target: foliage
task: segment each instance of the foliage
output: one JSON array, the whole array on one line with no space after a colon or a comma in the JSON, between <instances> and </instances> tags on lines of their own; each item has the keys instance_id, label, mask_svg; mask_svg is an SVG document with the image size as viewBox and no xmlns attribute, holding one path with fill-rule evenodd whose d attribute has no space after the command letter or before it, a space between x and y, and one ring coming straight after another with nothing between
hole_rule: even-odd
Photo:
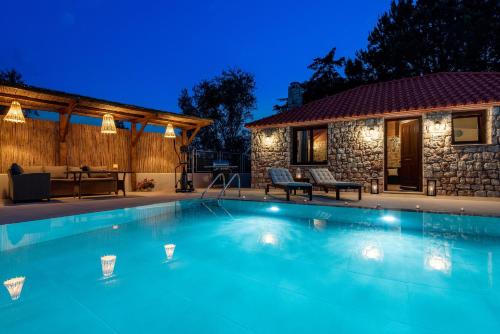
<instances>
[{"instance_id":1,"label":"foliage","mask_svg":"<svg viewBox=\"0 0 500 334\"><path fill-rule=\"evenodd\" d=\"M388 11L380 16L376 25L369 35L367 47L356 52L354 59L335 59L335 47L326 56L315 58L312 64L307 67L313 71L310 79L304 82L305 91L304 98L305 103L318 99L364 84L438 72L453 71L500 71L500 0L393 0ZM286 105L277 105L273 109L278 111ZM338 73L344 68L344 77Z\"/></svg>"},{"instance_id":2,"label":"foliage","mask_svg":"<svg viewBox=\"0 0 500 334\"><path fill-rule=\"evenodd\" d=\"M21 85L25 85L24 81L22 77L21 73L14 69L9 69L11 70L6 70L0 71L0 82L3 82L7 84ZM39 116L39 114L37 110L25 109L23 107L23 113L25 117Z\"/></svg>"},{"instance_id":3,"label":"foliage","mask_svg":"<svg viewBox=\"0 0 500 334\"><path fill-rule=\"evenodd\" d=\"M182 90L178 100L178 105L184 114L212 119L214 123L210 126L201 129L193 145L198 148L239 152L247 149L249 142L249 132L244 128L244 124L252 119L252 111L256 108L255 85L255 80L253 75L240 69L230 69L224 71L219 75L209 80L204 80L194 86L191 93L186 89Z\"/></svg>"},{"instance_id":4,"label":"foliage","mask_svg":"<svg viewBox=\"0 0 500 334\"><path fill-rule=\"evenodd\" d=\"M148 179L146 178L142 181L138 182L137 187L138 190L141 191L146 191L151 190L155 188L155 183L154 179Z\"/></svg>"}]
</instances>

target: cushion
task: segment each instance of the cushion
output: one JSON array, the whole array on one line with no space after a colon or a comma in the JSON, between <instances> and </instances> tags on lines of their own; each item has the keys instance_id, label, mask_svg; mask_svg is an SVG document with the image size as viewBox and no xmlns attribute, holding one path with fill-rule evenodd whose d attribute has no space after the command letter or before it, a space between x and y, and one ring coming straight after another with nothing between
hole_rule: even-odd
<instances>
[{"instance_id":1,"label":"cushion","mask_svg":"<svg viewBox=\"0 0 500 334\"><path fill-rule=\"evenodd\" d=\"M68 166L68 172L81 172L82 170L83 169L77 166ZM82 173L81 176L82 179L85 178L89 177L88 176L86 173ZM73 180L75 174L71 173L67 175L69 175L69 178ZM78 179L79 175L80 174L76 174L76 178Z\"/></svg>"},{"instance_id":2,"label":"cushion","mask_svg":"<svg viewBox=\"0 0 500 334\"><path fill-rule=\"evenodd\" d=\"M285 186L292 187L311 187L313 186L309 183L305 182L278 182L274 184Z\"/></svg>"},{"instance_id":3,"label":"cushion","mask_svg":"<svg viewBox=\"0 0 500 334\"><path fill-rule=\"evenodd\" d=\"M327 183L336 182L336 181L334 177L330 171L326 168L314 168L309 170L310 173L316 183L319 184Z\"/></svg>"},{"instance_id":4,"label":"cushion","mask_svg":"<svg viewBox=\"0 0 500 334\"><path fill-rule=\"evenodd\" d=\"M44 167L42 166L28 166L23 168L25 174L26 173L44 173Z\"/></svg>"},{"instance_id":5,"label":"cushion","mask_svg":"<svg viewBox=\"0 0 500 334\"><path fill-rule=\"evenodd\" d=\"M294 180L291 174L288 169L282 168L269 168L268 172L271 179L273 183L277 184L280 183L285 183L294 182Z\"/></svg>"},{"instance_id":6,"label":"cushion","mask_svg":"<svg viewBox=\"0 0 500 334\"><path fill-rule=\"evenodd\" d=\"M68 176L67 171L68 170L66 165L62 166L45 166L44 168L46 173L50 173L50 177L52 178L56 178L60 179L69 177Z\"/></svg>"},{"instance_id":7,"label":"cushion","mask_svg":"<svg viewBox=\"0 0 500 334\"><path fill-rule=\"evenodd\" d=\"M105 178L109 177L109 174L107 173L89 173L89 177L92 178ZM89 166L89 171L98 171L107 170L107 166Z\"/></svg>"},{"instance_id":8,"label":"cushion","mask_svg":"<svg viewBox=\"0 0 500 334\"><path fill-rule=\"evenodd\" d=\"M12 175L19 175L23 173L23 168L19 165L17 163L13 163L10 168L10 171Z\"/></svg>"}]
</instances>

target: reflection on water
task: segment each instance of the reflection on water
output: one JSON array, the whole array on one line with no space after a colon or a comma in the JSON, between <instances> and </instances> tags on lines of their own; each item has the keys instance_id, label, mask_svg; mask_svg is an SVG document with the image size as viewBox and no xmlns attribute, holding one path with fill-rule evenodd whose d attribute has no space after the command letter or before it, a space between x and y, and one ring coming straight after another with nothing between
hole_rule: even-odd
<instances>
[{"instance_id":1,"label":"reflection on water","mask_svg":"<svg viewBox=\"0 0 500 334\"><path fill-rule=\"evenodd\" d=\"M164 248L166 255L167 261L168 261L172 260L174 253L176 245L171 243L170 244L166 244L165 243Z\"/></svg>"},{"instance_id":2,"label":"reflection on water","mask_svg":"<svg viewBox=\"0 0 500 334\"><path fill-rule=\"evenodd\" d=\"M116 260L116 256L114 255L106 255L101 257L101 261L102 273L104 278L107 278L112 276L114 271Z\"/></svg>"},{"instance_id":3,"label":"reflection on water","mask_svg":"<svg viewBox=\"0 0 500 334\"><path fill-rule=\"evenodd\" d=\"M4 285L7 289L12 300L18 300L20 296L24 285L25 279L25 277L15 277L4 281Z\"/></svg>"}]
</instances>

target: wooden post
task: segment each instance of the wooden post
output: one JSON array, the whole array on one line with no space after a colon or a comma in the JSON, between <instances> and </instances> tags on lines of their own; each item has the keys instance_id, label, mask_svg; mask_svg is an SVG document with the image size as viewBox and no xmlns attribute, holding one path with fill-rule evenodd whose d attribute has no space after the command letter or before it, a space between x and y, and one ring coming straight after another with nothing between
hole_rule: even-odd
<instances>
[{"instance_id":1,"label":"wooden post","mask_svg":"<svg viewBox=\"0 0 500 334\"><path fill-rule=\"evenodd\" d=\"M78 103L78 101L74 101L69 104L65 111L59 113L59 137L58 135L59 143L59 154L58 165L68 165L67 146L66 139L70 124L71 116L75 107Z\"/></svg>"},{"instance_id":2,"label":"wooden post","mask_svg":"<svg viewBox=\"0 0 500 334\"><path fill-rule=\"evenodd\" d=\"M137 123L135 122L131 122L130 135L130 145L129 160L129 164L130 170L133 172L130 174L131 186L133 191L137 191L137 177L136 173L137 151L136 147Z\"/></svg>"}]
</instances>

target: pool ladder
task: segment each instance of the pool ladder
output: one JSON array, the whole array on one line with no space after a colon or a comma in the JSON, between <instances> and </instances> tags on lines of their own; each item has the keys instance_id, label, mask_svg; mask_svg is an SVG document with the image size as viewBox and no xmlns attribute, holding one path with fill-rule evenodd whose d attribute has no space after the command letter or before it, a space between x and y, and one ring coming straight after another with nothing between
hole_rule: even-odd
<instances>
[{"instance_id":1,"label":"pool ladder","mask_svg":"<svg viewBox=\"0 0 500 334\"><path fill-rule=\"evenodd\" d=\"M223 184L223 188L219 193L217 197L218 201L224 195L227 189L231 184L236 177L238 180L238 197L241 197L241 179L239 174L237 173L233 175L227 183L225 181L225 177L223 173L219 173L213 180L209 185L203 192L201 196L201 199L203 199L208 190L212 188L216 181L222 178Z\"/></svg>"}]
</instances>

